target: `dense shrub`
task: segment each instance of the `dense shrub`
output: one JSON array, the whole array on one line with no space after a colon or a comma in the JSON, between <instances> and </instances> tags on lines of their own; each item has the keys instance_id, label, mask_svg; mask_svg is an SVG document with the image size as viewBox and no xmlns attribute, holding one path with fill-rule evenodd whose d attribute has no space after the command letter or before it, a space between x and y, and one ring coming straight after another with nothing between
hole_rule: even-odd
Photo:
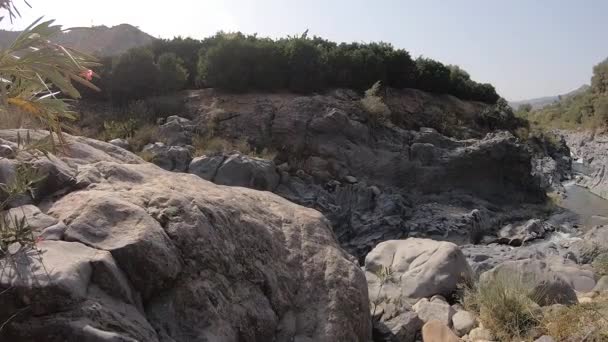
<instances>
[{"instance_id":1,"label":"dense shrub","mask_svg":"<svg viewBox=\"0 0 608 342\"><path fill-rule=\"evenodd\" d=\"M285 45L284 51L287 62L287 71L288 87L291 91L303 93L311 92L325 88L324 69L327 64L322 50L310 40L305 37L290 39Z\"/></svg>"},{"instance_id":2,"label":"dense shrub","mask_svg":"<svg viewBox=\"0 0 608 342\"><path fill-rule=\"evenodd\" d=\"M420 89L431 92L442 93L447 93L450 89L450 77L451 73L449 68L437 61L427 58L419 57L416 61L417 72L416 81L416 86Z\"/></svg>"},{"instance_id":3,"label":"dense shrub","mask_svg":"<svg viewBox=\"0 0 608 342\"><path fill-rule=\"evenodd\" d=\"M250 35L220 32L201 41L187 38L154 41L148 48L133 49L118 57L103 60L98 73L102 76L101 87L104 91L100 94L85 94L89 98L110 99L115 103L121 104L155 95L161 95L185 88L202 87L212 87L234 92L288 90L299 93L319 92L329 88L349 88L361 91L368 89L377 81L394 88L415 88L441 94L451 94L463 99L495 103L499 97L492 85L475 83L465 71L456 66L447 66L435 60L424 58L413 60L408 52L386 43L335 43L319 37L309 37L305 34L276 40Z\"/></svg>"},{"instance_id":4,"label":"dense shrub","mask_svg":"<svg viewBox=\"0 0 608 342\"><path fill-rule=\"evenodd\" d=\"M149 49L137 48L128 51L115 60L112 68L109 92L110 90L112 100L121 103L126 103L131 100L143 98L152 95L156 93L159 76L159 69L155 63L153 54Z\"/></svg>"},{"instance_id":5,"label":"dense shrub","mask_svg":"<svg viewBox=\"0 0 608 342\"><path fill-rule=\"evenodd\" d=\"M158 78L159 85L159 90L163 93L168 93L183 89L183 88L188 80L188 73L183 64L183 60L173 53L164 53L158 57L159 79Z\"/></svg>"}]
</instances>

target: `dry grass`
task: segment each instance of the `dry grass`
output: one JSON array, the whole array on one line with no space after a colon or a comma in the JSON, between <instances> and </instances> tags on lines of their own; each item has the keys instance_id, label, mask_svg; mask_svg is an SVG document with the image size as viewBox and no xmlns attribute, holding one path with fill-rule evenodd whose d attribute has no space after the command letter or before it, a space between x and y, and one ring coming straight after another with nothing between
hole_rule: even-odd
<instances>
[{"instance_id":1,"label":"dry grass","mask_svg":"<svg viewBox=\"0 0 608 342\"><path fill-rule=\"evenodd\" d=\"M219 153L227 153L237 151L245 155L263 159L272 160L276 157L276 152L270 149L266 148L259 152L256 152L245 140L231 141L218 137L213 137L209 138L204 136L195 136L193 139L193 145L195 148L195 155L198 156Z\"/></svg>"},{"instance_id":2,"label":"dry grass","mask_svg":"<svg viewBox=\"0 0 608 342\"><path fill-rule=\"evenodd\" d=\"M601 276L608 275L608 253L603 253L599 255L593 260L592 265L595 270L597 275Z\"/></svg>"},{"instance_id":3,"label":"dry grass","mask_svg":"<svg viewBox=\"0 0 608 342\"><path fill-rule=\"evenodd\" d=\"M542 322L542 326L546 334L552 336L556 341L579 342L577 341L594 342L599 342L608 341L608 294L604 294L595 298L593 303L584 303L570 306L566 306L547 312Z\"/></svg>"},{"instance_id":4,"label":"dry grass","mask_svg":"<svg viewBox=\"0 0 608 342\"><path fill-rule=\"evenodd\" d=\"M542 295L536 292L521 279L510 274L497 274L495 278L482 282L475 287L465 288L462 302L466 309L478 313L480 320L487 329L491 330L500 341L525 340L538 328L542 319L542 314L537 303Z\"/></svg>"},{"instance_id":5,"label":"dry grass","mask_svg":"<svg viewBox=\"0 0 608 342\"><path fill-rule=\"evenodd\" d=\"M23 114L13 111L9 112L5 111L0 111L0 129L28 128L42 128L43 126L38 122L32 119L31 116Z\"/></svg>"},{"instance_id":6,"label":"dry grass","mask_svg":"<svg viewBox=\"0 0 608 342\"><path fill-rule=\"evenodd\" d=\"M144 124L144 125L135 130L132 136L127 139L133 151L140 151L148 144L153 143L159 141L159 126L152 124Z\"/></svg>"}]
</instances>

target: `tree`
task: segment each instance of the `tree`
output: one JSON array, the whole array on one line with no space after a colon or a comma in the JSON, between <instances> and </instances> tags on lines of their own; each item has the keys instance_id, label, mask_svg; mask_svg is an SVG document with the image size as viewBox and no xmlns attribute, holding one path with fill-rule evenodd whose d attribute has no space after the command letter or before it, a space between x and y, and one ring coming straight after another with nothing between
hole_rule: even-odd
<instances>
[{"instance_id":1,"label":"tree","mask_svg":"<svg viewBox=\"0 0 608 342\"><path fill-rule=\"evenodd\" d=\"M201 55L199 59L199 82L209 87L215 87L227 90L241 92L250 88L251 83L253 59L254 47L252 42L246 39L242 34L227 35L218 36L218 43L207 50L201 50Z\"/></svg>"},{"instance_id":2,"label":"tree","mask_svg":"<svg viewBox=\"0 0 608 342\"><path fill-rule=\"evenodd\" d=\"M594 92L602 94L608 92L608 58L600 63L593 67L593 75L591 81L591 86Z\"/></svg>"},{"instance_id":3,"label":"tree","mask_svg":"<svg viewBox=\"0 0 608 342\"><path fill-rule=\"evenodd\" d=\"M531 112L533 108L531 104L530 103L526 103L521 105L516 109L521 112L527 113Z\"/></svg>"},{"instance_id":4,"label":"tree","mask_svg":"<svg viewBox=\"0 0 608 342\"><path fill-rule=\"evenodd\" d=\"M388 54L386 63L387 73L387 81L389 86L396 88L408 88L414 86L416 74L416 65L407 51L401 49L399 50L392 51Z\"/></svg>"},{"instance_id":5,"label":"tree","mask_svg":"<svg viewBox=\"0 0 608 342\"><path fill-rule=\"evenodd\" d=\"M312 41L305 37L293 38L289 39L285 45L284 49L287 62L288 78L288 86L290 90L300 93L308 93L325 88L324 69L326 65L326 56L323 56L322 50L315 45Z\"/></svg>"},{"instance_id":6,"label":"tree","mask_svg":"<svg viewBox=\"0 0 608 342\"><path fill-rule=\"evenodd\" d=\"M203 45L201 41L190 38L177 37L170 40L155 40L150 47L156 57L158 57L165 53L174 53L181 61L188 74L188 79L186 85L188 87L194 87L197 74L197 68L199 56L199 52Z\"/></svg>"},{"instance_id":7,"label":"tree","mask_svg":"<svg viewBox=\"0 0 608 342\"><path fill-rule=\"evenodd\" d=\"M128 51L116 59L115 59L112 70L111 95L112 100L118 103L126 103L132 100L145 98L154 94L157 92L159 71L157 66L154 62L154 55L148 48L135 48Z\"/></svg>"},{"instance_id":8,"label":"tree","mask_svg":"<svg viewBox=\"0 0 608 342\"><path fill-rule=\"evenodd\" d=\"M431 92L440 93L447 93L450 88L450 69L441 63L431 59L420 57L416 61L417 73L416 84L417 88Z\"/></svg>"},{"instance_id":9,"label":"tree","mask_svg":"<svg viewBox=\"0 0 608 342\"><path fill-rule=\"evenodd\" d=\"M183 89L188 80L188 73L183 64L183 61L173 53L164 53L158 58L159 78L159 87L162 92L171 92Z\"/></svg>"}]
</instances>

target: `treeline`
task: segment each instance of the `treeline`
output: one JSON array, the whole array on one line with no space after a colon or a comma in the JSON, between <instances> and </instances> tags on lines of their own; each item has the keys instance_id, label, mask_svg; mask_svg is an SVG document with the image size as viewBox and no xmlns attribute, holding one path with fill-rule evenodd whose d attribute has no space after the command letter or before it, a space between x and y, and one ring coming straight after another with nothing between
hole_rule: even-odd
<instances>
[{"instance_id":1,"label":"treeline","mask_svg":"<svg viewBox=\"0 0 608 342\"><path fill-rule=\"evenodd\" d=\"M299 37L290 37L276 40L238 33L219 33L202 41L182 38L155 41L151 46L131 50L120 56L103 60L101 87L106 90L100 96L122 103L147 96L158 95L186 88L199 88L212 87L234 92L287 90L299 93L319 92L329 88L348 88L360 90L368 89L377 81L394 88L415 88L436 93L451 94L462 99L496 103L499 97L492 85L474 82L466 72L457 66L446 65L434 60L421 57L414 60L407 51L395 48L388 43L345 43L339 44L317 37L310 38L305 34Z\"/></svg>"},{"instance_id":2,"label":"treeline","mask_svg":"<svg viewBox=\"0 0 608 342\"><path fill-rule=\"evenodd\" d=\"M538 110L534 110L530 107L520 107L517 113L519 116L527 118L532 124L543 127L556 128L575 128L579 127L590 128L604 127L608 126L608 58L594 66L591 81L591 86L579 93L569 96L560 97L559 102Z\"/></svg>"}]
</instances>

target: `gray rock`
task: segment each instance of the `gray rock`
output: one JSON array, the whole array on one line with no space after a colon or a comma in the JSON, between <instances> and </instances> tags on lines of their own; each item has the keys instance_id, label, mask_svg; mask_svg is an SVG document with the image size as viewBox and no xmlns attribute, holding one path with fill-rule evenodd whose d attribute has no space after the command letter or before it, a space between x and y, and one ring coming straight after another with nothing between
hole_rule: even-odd
<instances>
[{"instance_id":1,"label":"gray rock","mask_svg":"<svg viewBox=\"0 0 608 342\"><path fill-rule=\"evenodd\" d=\"M421 320L426 323L435 320L440 322L444 324L449 327L452 323L452 316L456 313L450 305L444 301L440 300L429 301L428 299L424 298L416 303L413 307L413 309L418 315Z\"/></svg>"},{"instance_id":2,"label":"gray rock","mask_svg":"<svg viewBox=\"0 0 608 342\"><path fill-rule=\"evenodd\" d=\"M557 342L552 337L545 335L544 335L535 340L534 342Z\"/></svg>"},{"instance_id":3,"label":"gray rock","mask_svg":"<svg viewBox=\"0 0 608 342\"><path fill-rule=\"evenodd\" d=\"M350 184L354 184L358 182L357 178L352 176L346 176L344 180L348 183Z\"/></svg>"},{"instance_id":4,"label":"gray rock","mask_svg":"<svg viewBox=\"0 0 608 342\"><path fill-rule=\"evenodd\" d=\"M508 275L508 277L519 277L523 283L542 295L541 303L544 307L553 304L572 304L578 302L575 291L582 292L588 292L592 290L595 284L593 272L582 269L572 263L558 257L549 257L543 260L525 259L514 261L506 261L489 271L483 273L480 278L480 281L488 281L497 277Z\"/></svg>"},{"instance_id":5,"label":"gray rock","mask_svg":"<svg viewBox=\"0 0 608 342\"><path fill-rule=\"evenodd\" d=\"M227 157L218 169L213 182L221 185L238 186L246 187L259 190L272 191L277 187L280 177L275 165L272 161L251 157L240 154L234 154Z\"/></svg>"},{"instance_id":6,"label":"gray rock","mask_svg":"<svg viewBox=\"0 0 608 342\"><path fill-rule=\"evenodd\" d=\"M536 239L540 239L545 237L547 233L555 231L555 226L537 219L531 219L526 222L518 225L510 224L501 229L498 234L498 243L507 244L514 246L520 246L525 243Z\"/></svg>"},{"instance_id":7,"label":"gray rock","mask_svg":"<svg viewBox=\"0 0 608 342\"><path fill-rule=\"evenodd\" d=\"M167 117L166 122L159 127L159 138L170 146L177 146L192 145L192 141L197 126L190 120L175 115Z\"/></svg>"},{"instance_id":8,"label":"gray rock","mask_svg":"<svg viewBox=\"0 0 608 342\"><path fill-rule=\"evenodd\" d=\"M109 143L115 146L122 148L126 150L130 150L130 146L129 142L125 139L118 138L116 139L111 140L107 143Z\"/></svg>"},{"instance_id":9,"label":"gray rock","mask_svg":"<svg viewBox=\"0 0 608 342\"><path fill-rule=\"evenodd\" d=\"M455 244L447 242L441 242L425 239L410 238L405 240L386 241L377 245L366 257L365 266L370 295L374 301L376 294L380 292L379 297L385 297L389 300L406 300L406 298L422 298L440 294L448 297L456 290L458 285L472 278L472 272L463 254ZM379 276L387 268L392 276L381 285ZM381 291L377 290L382 285Z\"/></svg>"},{"instance_id":10,"label":"gray rock","mask_svg":"<svg viewBox=\"0 0 608 342\"><path fill-rule=\"evenodd\" d=\"M147 145L143 148L142 153L149 154L151 162L166 170L170 171L183 172L187 171L192 158L190 149L180 146L169 146L162 143L158 142L156 143Z\"/></svg>"},{"instance_id":11,"label":"gray rock","mask_svg":"<svg viewBox=\"0 0 608 342\"><path fill-rule=\"evenodd\" d=\"M0 144L0 158L14 159L16 157L16 153L14 149L10 145L4 144Z\"/></svg>"},{"instance_id":12,"label":"gray rock","mask_svg":"<svg viewBox=\"0 0 608 342\"><path fill-rule=\"evenodd\" d=\"M597 281L596 285L593 289L593 291L602 292L608 291L608 276L604 275L606 276L603 276Z\"/></svg>"},{"instance_id":13,"label":"gray rock","mask_svg":"<svg viewBox=\"0 0 608 342\"><path fill-rule=\"evenodd\" d=\"M31 229L36 232L40 232L46 228L53 226L59 223L57 219L45 214L41 212L39 208L33 205L26 205L10 209L7 213L11 220L19 221L24 220Z\"/></svg>"},{"instance_id":14,"label":"gray rock","mask_svg":"<svg viewBox=\"0 0 608 342\"><path fill-rule=\"evenodd\" d=\"M73 193L64 197L53 205L48 212L55 216L62 218L68 226L65 236L66 241L77 241L99 249L110 251L119 265L127 274L131 282L145 299L150 298L153 294L166 288L173 282L181 270L181 263L177 252L172 242L158 222L148 215L142 208L127 201L119 199L111 193L90 191L85 193Z\"/></svg>"},{"instance_id":15,"label":"gray rock","mask_svg":"<svg viewBox=\"0 0 608 342\"><path fill-rule=\"evenodd\" d=\"M452 325L455 332L459 337L461 337L467 334L474 328L477 326L477 320L474 314L464 310L460 310L455 312L452 318Z\"/></svg>"},{"instance_id":16,"label":"gray rock","mask_svg":"<svg viewBox=\"0 0 608 342\"><path fill-rule=\"evenodd\" d=\"M374 330L373 335L374 341L395 342L414 342L416 339L422 327L423 323L420 319L417 314L411 311L406 311L396 316L390 318L385 318L374 322Z\"/></svg>"},{"instance_id":17,"label":"gray rock","mask_svg":"<svg viewBox=\"0 0 608 342\"><path fill-rule=\"evenodd\" d=\"M207 156L197 157L192 160L188 169L188 172L210 181L214 180L216 175L219 168L225 160L227 156L221 155L216 156Z\"/></svg>"},{"instance_id":18,"label":"gray rock","mask_svg":"<svg viewBox=\"0 0 608 342\"><path fill-rule=\"evenodd\" d=\"M65 135L82 159L73 155L61 157L71 170L78 168L78 191L69 188L59 199L48 197L48 214L68 225L64 238L75 242L43 241L44 257L58 277L52 284L63 284L52 288L14 288L15 294L0 296L0 320L4 321L27 303L40 303L40 308L22 313L0 332L0 340L31 341L46 340L50 330L60 340L183 341L195 339L226 340L368 341L371 337L371 321L365 276L355 260L340 248L327 220L317 211L298 206L273 194L236 187L218 186L189 174L167 172L109 144L92 142ZM0 285L1 292L16 284L14 273L4 272ZM61 244L80 247L73 252ZM58 244L52 251L45 246Z\"/></svg>"}]
</instances>

